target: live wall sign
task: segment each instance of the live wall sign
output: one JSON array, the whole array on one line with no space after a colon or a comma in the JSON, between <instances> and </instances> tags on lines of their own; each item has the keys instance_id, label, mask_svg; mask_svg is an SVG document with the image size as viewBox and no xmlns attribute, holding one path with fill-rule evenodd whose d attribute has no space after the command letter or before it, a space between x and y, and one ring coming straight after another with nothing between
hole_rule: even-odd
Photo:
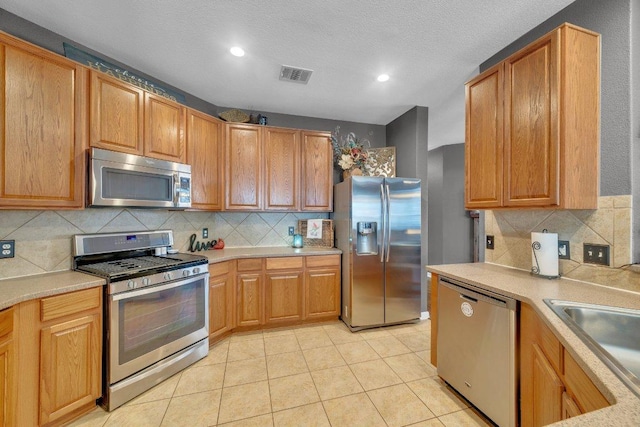
<instances>
[{"instance_id":1,"label":"live wall sign","mask_svg":"<svg viewBox=\"0 0 640 427\"><path fill-rule=\"evenodd\" d=\"M138 76L103 59L83 51L67 43L63 43L63 47L67 58L71 59L87 66L93 69L107 74L113 77L138 87L147 91L184 104L185 100L184 95L168 89L148 80Z\"/></svg>"}]
</instances>

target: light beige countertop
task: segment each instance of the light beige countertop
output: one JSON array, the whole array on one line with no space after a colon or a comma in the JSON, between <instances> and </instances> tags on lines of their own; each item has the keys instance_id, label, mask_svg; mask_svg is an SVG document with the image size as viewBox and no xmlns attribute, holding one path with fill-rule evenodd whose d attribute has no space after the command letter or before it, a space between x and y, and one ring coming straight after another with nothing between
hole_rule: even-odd
<instances>
[{"instance_id":1,"label":"light beige countertop","mask_svg":"<svg viewBox=\"0 0 640 427\"><path fill-rule=\"evenodd\" d=\"M54 272L0 280L0 310L21 302L33 299L106 285L105 279L74 271ZM317 247L294 248L288 247L236 247L219 250L212 250L197 252L193 254L202 255L208 257L210 263L214 263L243 258L302 256L328 255L341 254L341 251L335 248Z\"/></svg>"},{"instance_id":2,"label":"light beige countertop","mask_svg":"<svg viewBox=\"0 0 640 427\"><path fill-rule=\"evenodd\" d=\"M555 299L636 309L640 309L640 293L564 278L552 280L532 276L529 272L488 263L471 263L427 266L428 271L462 281L490 291L517 299L531 305L544 322L551 328L565 347L582 367L602 393L611 402L615 402L612 406L555 424L561 426L640 426L640 399L629 390L622 382L542 300L547 299Z\"/></svg>"},{"instance_id":3,"label":"light beige countertop","mask_svg":"<svg viewBox=\"0 0 640 427\"><path fill-rule=\"evenodd\" d=\"M286 246L279 246L275 247L235 247L218 250L213 249L211 250L196 252L193 254L208 256L210 263L214 263L243 258L282 257L295 256L339 255L343 252L339 249L326 247L312 247L294 248Z\"/></svg>"},{"instance_id":4,"label":"light beige countertop","mask_svg":"<svg viewBox=\"0 0 640 427\"><path fill-rule=\"evenodd\" d=\"M74 271L62 271L56 272L0 280L0 310L21 302L30 300L94 287L104 286L106 282L105 279Z\"/></svg>"}]
</instances>

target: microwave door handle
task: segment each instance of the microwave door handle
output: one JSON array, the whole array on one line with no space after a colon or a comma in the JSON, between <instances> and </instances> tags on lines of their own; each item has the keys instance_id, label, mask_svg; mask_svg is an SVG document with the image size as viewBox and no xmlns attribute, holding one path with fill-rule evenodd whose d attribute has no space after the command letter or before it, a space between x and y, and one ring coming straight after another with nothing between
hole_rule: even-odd
<instances>
[{"instance_id":1,"label":"microwave door handle","mask_svg":"<svg viewBox=\"0 0 640 427\"><path fill-rule=\"evenodd\" d=\"M174 172L173 177L173 187L174 185L173 203L174 207L178 207L180 191L180 183L179 174Z\"/></svg>"}]
</instances>

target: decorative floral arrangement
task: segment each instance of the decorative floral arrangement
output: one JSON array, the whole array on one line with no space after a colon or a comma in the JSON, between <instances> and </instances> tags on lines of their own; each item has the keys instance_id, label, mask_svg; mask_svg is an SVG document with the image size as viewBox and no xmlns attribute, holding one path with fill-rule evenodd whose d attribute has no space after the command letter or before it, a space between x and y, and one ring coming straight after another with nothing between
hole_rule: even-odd
<instances>
[{"instance_id":1,"label":"decorative floral arrangement","mask_svg":"<svg viewBox=\"0 0 640 427\"><path fill-rule=\"evenodd\" d=\"M347 170L358 169L363 170L367 160L368 156L367 148L370 147L370 142L366 139L357 138L353 131L344 136L339 136L340 127L338 125L331 137L334 157L334 165L342 170Z\"/></svg>"}]
</instances>

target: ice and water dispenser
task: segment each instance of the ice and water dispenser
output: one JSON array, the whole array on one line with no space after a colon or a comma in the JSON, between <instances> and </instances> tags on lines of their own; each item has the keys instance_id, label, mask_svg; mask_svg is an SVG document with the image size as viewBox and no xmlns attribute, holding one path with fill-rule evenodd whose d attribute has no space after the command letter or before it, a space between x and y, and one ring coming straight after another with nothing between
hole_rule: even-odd
<instances>
[{"instance_id":1,"label":"ice and water dispenser","mask_svg":"<svg viewBox=\"0 0 640 427\"><path fill-rule=\"evenodd\" d=\"M377 234L377 222L357 222L357 230L356 253L358 255L378 255Z\"/></svg>"}]
</instances>

